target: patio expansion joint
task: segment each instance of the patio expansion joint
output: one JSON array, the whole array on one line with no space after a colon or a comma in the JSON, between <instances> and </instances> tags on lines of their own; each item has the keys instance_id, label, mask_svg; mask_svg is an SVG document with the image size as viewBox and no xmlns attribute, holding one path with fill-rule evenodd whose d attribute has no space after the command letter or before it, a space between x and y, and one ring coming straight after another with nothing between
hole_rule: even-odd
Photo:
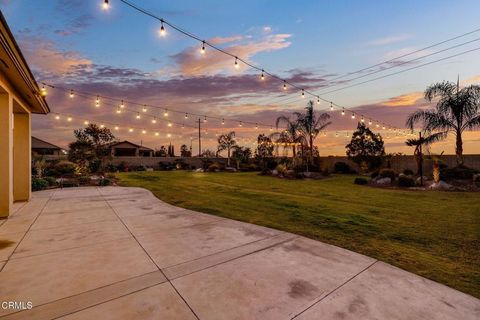
<instances>
[{"instance_id":1,"label":"patio expansion joint","mask_svg":"<svg viewBox=\"0 0 480 320\"><path fill-rule=\"evenodd\" d=\"M18 242L15 247L13 251L11 252L6 261L1 267L0 265L0 272L3 271L3 270L10 260L10 259L17 249L28 233L39 217L43 212L48 203L56 193L58 191L54 191L48 198L43 205L41 209L29 226L28 228L22 237ZM17 213L20 209L16 211ZM22 208L24 207L23 205Z\"/></svg>"},{"instance_id":2,"label":"patio expansion joint","mask_svg":"<svg viewBox=\"0 0 480 320\"><path fill-rule=\"evenodd\" d=\"M175 291L185 304L190 310L195 317L196 319L200 320L199 316L195 312L190 305L173 284L170 279L168 279L162 270L156 263L152 257L150 256L148 252L138 240L137 238L128 227L118 214L114 207L110 204L109 200L105 198L105 197L99 189L99 187L97 187L97 189L99 193L107 204L113 211L115 214L125 227L132 236L137 243L142 249L149 258L151 261L158 269L165 278L170 285Z\"/></svg>"},{"instance_id":3,"label":"patio expansion joint","mask_svg":"<svg viewBox=\"0 0 480 320\"><path fill-rule=\"evenodd\" d=\"M357 277L369 269L376 264L379 260L376 260L370 264L359 272L354 275L326 294L321 296L320 297L320 298L316 300L303 310L294 315L291 319L295 319L296 318L319 303L320 303L325 299L348 284Z\"/></svg>"}]
</instances>

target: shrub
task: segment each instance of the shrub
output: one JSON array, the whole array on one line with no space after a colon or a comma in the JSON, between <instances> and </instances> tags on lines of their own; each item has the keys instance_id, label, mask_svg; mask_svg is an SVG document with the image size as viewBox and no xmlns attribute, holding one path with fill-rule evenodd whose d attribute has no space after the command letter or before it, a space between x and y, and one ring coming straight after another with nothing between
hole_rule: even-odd
<instances>
[{"instance_id":1,"label":"shrub","mask_svg":"<svg viewBox=\"0 0 480 320\"><path fill-rule=\"evenodd\" d=\"M102 178L104 179L100 179L99 184L101 186L106 186L111 185L112 181L108 178Z\"/></svg>"},{"instance_id":2,"label":"shrub","mask_svg":"<svg viewBox=\"0 0 480 320\"><path fill-rule=\"evenodd\" d=\"M381 170L380 169L379 175L381 178L385 178L387 177L391 179L392 181L395 180L395 172L391 169L386 168Z\"/></svg>"},{"instance_id":3,"label":"shrub","mask_svg":"<svg viewBox=\"0 0 480 320\"><path fill-rule=\"evenodd\" d=\"M212 163L212 164L208 166L208 171L212 172L219 171L222 169L222 165L220 163L216 162Z\"/></svg>"},{"instance_id":4,"label":"shrub","mask_svg":"<svg viewBox=\"0 0 480 320\"><path fill-rule=\"evenodd\" d=\"M379 173L379 172L380 171L376 170L374 171L370 174L370 177L373 179L377 177L378 177Z\"/></svg>"},{"instance_id":5,"label":"shrub","mask_svg":"<svg viewBox=\"0 0 480 320\"><path fill-rule=\"evenodd\" d=\"M412 177L408 176L399 176L398 179L398 185L401 187L412 187L415 185L415 181Z\"/></svg>"},{"instance_id":6,"label":"shrub","mask_svg":"<svg viewBox=\"0 0 480 320\"><path fill-rule=\"evenodd\" d=\"M78 187L80 184L78 179L64 179L61 184L63 188L74 187Z\"/></svg>"},{"instance_id":7,"label":"shrub","mask_svg":"<svg viewBox=\"0 0 480 320\"><path fill-rule=\"evenodd\" d=\"M47 181L49 186L55 186L56 184L56 179L53 177L48 176L43 178L43 179Z\"/></svg>"},{"instance_id":8,"label":"shrub","mask_svg":"<svg viewBox=\"0 0 480 320\"><path fill-rule=\"evenodd\" d=\"M474 174L478 173L478 171L474 169L466 167L466 166L461 165L451 168L441 168L441 180L443 180L447 181L456 179L461 180L472 180L474 175Z\"/></svg>"},{"instance_id":9,"label":"shrub","mask_svg":"<svg viewBox=\"0 0 480 320\"><path fill-rule=\"evenodd\" d=\"M145 165L137 165L139 166L135 166L133 169L136 171L146 171L146 169L147 169Z\"/></svg>"},{"instance_id":10,"label":"shrub","mask_svg":"<svg viewBox=\"0 0 480 320\"><path fill-rule=\"evenodd\" d=\"M88 164L88 168L90 172L94 173L99 171L101 166L101 161L99 159L95 159Z\"/></svg>"},{"instance_id":11,"label":"shrub","mask_svg":"<svg viewBox=\"0 0 480 320\"><path fill-rule=\"evenodd\" d=\"M351 168L350 167L347 163L343 162L336 162L334 165L334 171L335 173L348 174L352 172Z\"/></svg>"},{"instance_id":12,"label":"shrub","mask_svg":"<svg viewBox=\"0 0 480 320\"><path fill-rule=\"evenodd\" d=\"M110 163L105 167L105 171L108 172L115 172L117 171L117 167L111 163Z\"/></svg>"},{"instance_id":13,"label":"shrub","mask_svg":"<svg viewBox=\"0 0 480 320\"><path fill-rule=\"evenodd\" d=\"M275 169L278 173L279 174L285 174L287 170L287 166L283 164L278 164Z\"/></svg>"},{"instance_id":14,"label":"shrub","mask_svg":"<svg viewBox=\"0 0 480 320\"><path fill-rule=\"evenodd\" d=\"M478 187L480 187L480 174L478 174L474 176L473 180L474 184Z\"/></svg>"},{"instance_id":15,"label":"shrub","mask_svg":"<svg viewBox=\"0 0 480 320\"><path fill-rule=\"evenodd\" d=\"M46 189L49 185L49 183L47 180L39 178L32 178L31 187L32 185L32 191L37 191Z\"/></svg>"},{"instance_id":16,"label":"shrub","mask_svg":"<svg viewBox=\"0 0 480 320\"><path fill-rule=\"evenodd\" d=\"M124 161L123 161L119 163L116 168L117 168L117 170L121 172L125 172L128 171L128 167L126 162Z\"/></svg>"},{"instance_id":17,"label":"shrub","mask_svg":"<svg viewBox=\"0 0 480 320\"><path fill-rule=\"evenodd\" d=\"M90 183L91 181L90 176L84 175L86 176L79 176L78 178L78 182L83 185L91 184Z\"/></svg>"},{"instance_id":18,"label":"shrub","mask_svg":"<svg viewBox=\"0 0 480 320\"><path fill-rule=\"evenodd\" d=\"M368 184L368 183L367 179L360 177L358 177L354 179L354 184L360 185L364 185Z\"/></svg>"},{"instance_id":19,"label":"shrub","mask_svg":"<svg viewBox=\"0 0 480 320\"><path fill-rule=\"evenodd\" d=\"M413 171L409 169L405 169L403 172L403 174L408 175L406 176L410 176L414 175L414 172Z\"/></svg>"},{"instance_id":20,"label":"shrub","mask_svg":"<svg viewBox=\"0 0 480 320\"><path fill-rule=\"evenodd\" d=\"M57 172L58 172L59 175L73 175L75 171L76 165L75 163L67 161L61 161L59 162L53 166L53 170Z\"/></svg>"}]
</instances>

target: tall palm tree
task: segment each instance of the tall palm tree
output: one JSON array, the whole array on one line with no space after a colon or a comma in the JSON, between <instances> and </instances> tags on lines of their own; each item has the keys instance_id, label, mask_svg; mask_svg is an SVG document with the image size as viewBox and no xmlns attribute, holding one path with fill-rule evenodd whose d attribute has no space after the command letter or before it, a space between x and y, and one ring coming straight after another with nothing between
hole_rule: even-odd
<instances>
[{"instance_id":1,"label":"tall palm tree","mask_svg":"<svg viewBox=\"0 0 480 320\"><path fill-rule=\"evenodd\" d=\"M306 110L304 114L296 112L294 113L298 120L298 128L300 132L303 136L308 145L307 145L310 151L310 159L314 158L313 157L314 142L319 133L331 124L331 121L327 121L330 119L330 115L326 113L322 113L317 116L317 113L313 110L314 103L313 101L309 101L305 110Z\"/></svg>"},{"instance_id":2,"label":"tall palm tree","mask_svg":"<svg viewBox=\"0 0 480 320\"><path fill-rule=\"evenodd\" d=\"M230 166L231 150L233 148L237 146L237 144L235 138L235 131L228 132L230 133L220 135L217 140L218 142L217 152L221 152L222 151L227 150L227 165Z\"/></svg>"},{"instance_id":3,"label":"tall palm tree","mask_svg":"<svg viewBox=\"0 0 480 320\"><path fill-rule=\"evenodd\" d=\"M281 115L276 120L276 129L278 130L283 123L286 127L281 131L275 132L269 136L278 143L283 143L287 145L292 146L293 157L296 158L296 144L303 144L305 141L299 129L299 124L298 117L294 122L288 117Z\"/></svg>"},{"instance_id":4,"label":"tall palm tree","mask_svg":"<svg viewBox=\"0 0 480 320\"><path fill-rule=\"evenodd\" d=\"M419 110L411 114L408 118L406 124L412 129L417 122L423 122L423 129L426 131L438 131L445 135L452 133L456 136L456 146L455 151L458 165L463 165L463 144L462 133L466 130L471 130L480 127L480 86L476 85L465 87L460 90L459 84L444 81L444 82L434 84L428 87L425 92L425 99L430 102L434 100L438 101L434 110Z\"/></svg>"},{"instance_id":5,"label":"tall palm tree","mask_svg":"<svg viewBox=\"0 0 480 320\"><path fill-rule=\"evenodd\" d=\"M413 138L405 140L405 144L408 146L414 147L414 157L416 161L417 165L417 173L418 175L422 174L422 170L423 158L424 151L428 151L428 147L435 142L442 140L447 137L444 132L434 133L433 134L424 132L417 138ZM427 150L423 150L424 146Z\"/></svg>"}]
</instances>

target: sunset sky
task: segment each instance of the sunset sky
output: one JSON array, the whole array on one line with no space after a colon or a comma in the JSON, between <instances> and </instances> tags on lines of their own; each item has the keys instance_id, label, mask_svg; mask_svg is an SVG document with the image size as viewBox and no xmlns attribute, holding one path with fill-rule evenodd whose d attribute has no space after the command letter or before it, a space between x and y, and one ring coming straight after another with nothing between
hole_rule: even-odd
<instances>
[{"instance_id":1,"label":"sunset sky","mask_svg":"<svg viewBox=\"0 0 480 320\"><path fill-rule=\"evenodd\" d=\"M396 64L468 42L472 42L434 55L398 66L387 64L380 66L393 68L352 81L347 80L366 74L362 73L333 80L340 76L465 33L479 28L480 1L264 1L260 0L234 1L196 1L130 0L134 3L256 65L357 113L403 128L406 116L419 108L432 107L423 100L423 92L428 85L443 80L456 81L459 75L461 85L480 84L480 50L399 74L331 93L327 92L480 47L480 31L405 58ZM38 81L70 89L181 111L178 115L170 111L167 119L193 127L195 118L184 119L184 112L202 114L273 125L277 116L304 108L309 98L301 99L299 91L292 88L284 92L280 81L271 78L261 81L258 72L243 65L237 71L232 58L208 49L205 55L200 55L201 44L167 27L167 36L159 37L159 23L115 0L110 0L111 8L107 11L101 9L102 0L0 0L1 9ZM114 134L120 139L140 143L155 149L172 141L178 151L181 144L190 145L190 138L197 131L177 125L169 128L165 122L154 124L146 117L137 120L134 113L116 114L116 106L103 105L95 109L94 99L76 96L72 100L64 90L48 89L47 100L52 111L72 115L72 122L54 120L53 115L33 117L33 135L64 147L73 139L72 130L83 126L83 118L100 123L104 121L118 124L121 129ZM316 141L322 155L345 155L346 133L355 130L356 121L335 111L331 119L333 123ZM236 130L241 145L251 146L253 139L260 133L270 133L268 128L256 130L254 125L239 126L239 122L227 121L223 127L219 121L209 120L204 126L207 131L205 144L208 149L216 149L215 134ZM414 151L404 145L405 137L385 137L387 152L401 152L410 154ZM464 153L480 153L480 132L465 133ZM432 150L449 154L455 152L451 140L436 144ZM163 118L164 109L149 109L148 113ZM143 134L138 130L128 134L128 127L145 128L148 134ZM316 109L329 112L329 104L321 103ZM141 106L126 106L141 112ZM157 137L153 135L156 130L161 134Z\"/></svg>"}]
</instances>

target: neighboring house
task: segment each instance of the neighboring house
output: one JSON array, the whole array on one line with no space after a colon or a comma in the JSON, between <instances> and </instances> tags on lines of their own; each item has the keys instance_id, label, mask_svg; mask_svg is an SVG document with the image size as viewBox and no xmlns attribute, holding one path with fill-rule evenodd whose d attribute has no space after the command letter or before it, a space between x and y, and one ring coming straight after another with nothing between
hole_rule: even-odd
<instances>
[{"instance_id":1,"label":"neighboring house","mask_svg":"<svg viewBox=\"0 0 480 320\"><path fill-rule=\"evenodd\" d=\"M123 141L119 142L112 143L109 147L111 152L112 157L152 157L154 154L154 150L140 145L138 145L128 141Z\"/></svg>"},{"instance_id":2,"label":"neighboring house","mask_svg":"<svg viewBox=\"0 0 480 320\"><path fill-rule=\"evenodd\" d=\"M39 156L45 156L43 155L52 156L57 156L59 157L64 156L64 152L63 152L62 148L40 139L32 136L31 147L32 153L32 157Z\"/></svg>"},{"instance_id":3,"label":"neighboring house","mask_svg":"<svg viewBox=\"0 0 480 320\"><path fill-rule=\"evenodd\" d=\"M31 194L31 113L46 114L50 111L38 85L7 24L3 15L0 10L0 218L8 217L12 211L14 201L29 201Z\"/></svg>"}]
</instances>

